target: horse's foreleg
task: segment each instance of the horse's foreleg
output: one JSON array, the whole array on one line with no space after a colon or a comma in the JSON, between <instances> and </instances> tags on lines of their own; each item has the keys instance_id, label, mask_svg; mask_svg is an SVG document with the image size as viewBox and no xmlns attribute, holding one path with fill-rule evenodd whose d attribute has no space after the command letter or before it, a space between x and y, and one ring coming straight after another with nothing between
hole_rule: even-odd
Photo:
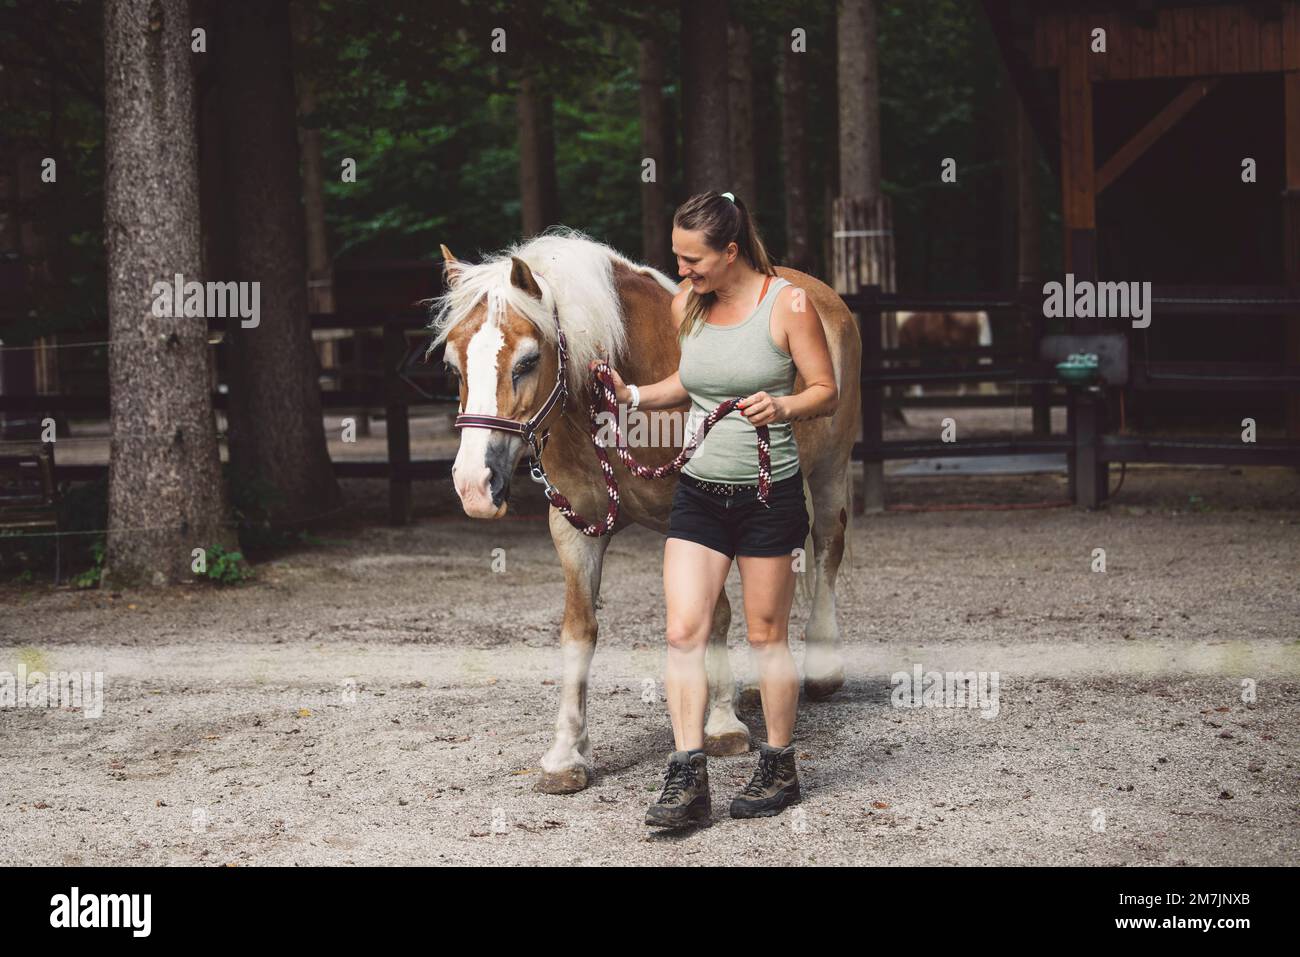
<instances>
[{"instance_id":1,"label":"horse's foreleg","mask_svg":"<svg viewBox=\"0 0 1300 957\"><path fill-rule=\"evenodd\" d=\"M542 775L535 788L546 793L571 793L587 788L592 776L591 746L588 737L586 711L589 672L597 637L595 602L599 591L603 561L610 537L593 538L583 535L571 526L557 510L549 509L550 531L564 571L566 585L565 606L560 641L563 672L559 707L553 743L541 760Z\"/></svg>"},{"instance_id":2,"label":"horse's foreleg","mask_svg":"<svg viewBox=\"0 0 1300 957\"><path fill-rule=\"evenodd\" d=\"M727 641L731 618L730 604L724 586L715 605L705 657L709 688L709 712L706 720L704 746L706 754L713 756L737 755L748 752L750 745L749 729L735 714L735 683L730 663Z\"/></svg>"},{"instance_id":3,"label":"horse's foreleg","mask_svg":"<svg viewBox=\"0 0 1300 957\"><path fill-rule=\"evenodd\" d=\"M839 567L843 556L848 515L848 486L844 474L844 467L819 469L809 479L814 511L812 530L814 549L815 587L812 607L805 631L804 685L807 696L814 700L827 698L844 684L844 670L836 612L835 590Z\"/></svg>"}]
</instances>

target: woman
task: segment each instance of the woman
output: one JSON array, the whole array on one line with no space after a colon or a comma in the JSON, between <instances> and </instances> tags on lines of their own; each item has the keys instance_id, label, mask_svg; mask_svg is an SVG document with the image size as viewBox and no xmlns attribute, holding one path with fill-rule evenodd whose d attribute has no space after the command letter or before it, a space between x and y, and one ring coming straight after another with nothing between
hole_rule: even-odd
<instances>
[{"instance_id":1,"label":"woman","mask_svg":"<svg viewBox=\"0 0 1300 957\"><path fill-rule=\"evenodd\" d=\"M803 545L809 530L798 451L790 422L834 414L838 398L831 359L818 312L775 271L745 205L729 193L706 192L692 197L675 212L672 240L680 276L691 284L673 299L672 313L681 346L680 371L662 381L641 387L625 385L615 371L616 396L634 409L664 409L692 402L692 420L697 422L728 398L745 396L738 410L718 421L683 468L674 496L664 556L664 586L667 609L667 696L677 750L670 756L662 795L647 809L646 824L675 828L709 819L711 808L703 734L708 693L705 650L716 601L735 558L740 568L749 641L758 663L760 691L767 733L752 780L731 802L732 817L771 816L800 800L792 737L798 698L798 674L788 646L789 619L795 584L792 552ZM771 484L767 507L758 498L757 425L769 427ZM796 371L802 375L806 389L792 396Z\"/></svg>"}]
</instances>

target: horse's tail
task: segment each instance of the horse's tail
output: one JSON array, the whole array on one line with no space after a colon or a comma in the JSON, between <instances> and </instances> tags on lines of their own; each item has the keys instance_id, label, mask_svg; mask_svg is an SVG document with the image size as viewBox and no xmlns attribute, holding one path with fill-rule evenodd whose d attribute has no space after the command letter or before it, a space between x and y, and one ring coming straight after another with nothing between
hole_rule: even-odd
<instances>
[{"instance_id":1,"label":"horse's tail","mask_svg":"<svg viewBox=\"0 0 1300 957\"><path fill-rule=\"evenodd\" d=\"M809 515L810 529L804 543L805 571L799 578L797 587L798 595L803 602L810 604L815 594L815 578L816 558L812 527L815 516L811 489L805 473L803 480L806 509ZM854 509L853 498L854 494L853 471L854 463L850 460L844 471L845 493L845 507L844 550L839 569L841 579L852 566L852 544L851 531Z\"/></svg>"},{"instance_id":2,"label":"horse's tail","mask_svg":"<svg viewBox=\"0 0 1300 957\"><path fill-rule=\"evenodd\" d=\"M809 530L804 543L804 573L798 576L798 592L802 602L806 604L811 604L815 593L814 582L815 574L815 561L813 533L812 528L815 517L815 511L811 490L806 471L802 478L806 512L809 519Z\"/></svg>"},{"instance_id":3,"label":"horse's tail","mask_svg":"<svg viewBox=\"0 0 1300 957\"><path fill-rule=\"evenodd\" d=\"M844 553L839 569L839 574L842 579L852 569L852 542L851 529L854 512L854 485L853 478L854 464L851 457L844 472L846 512L844 534Z\"/></svg>"}]
</instances>

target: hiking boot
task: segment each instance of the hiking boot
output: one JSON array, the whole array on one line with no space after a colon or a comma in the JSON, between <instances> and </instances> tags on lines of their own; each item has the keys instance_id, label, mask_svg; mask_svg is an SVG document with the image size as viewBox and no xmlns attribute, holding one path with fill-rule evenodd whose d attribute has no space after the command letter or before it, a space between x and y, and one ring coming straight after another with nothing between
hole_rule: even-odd
<instances>
[{"instance_id":1,"label":"hiking boot","mask_svg":"<svg viewBox=\"0 0 1300 957\"><path fill-rule=\"evenodd\" d=\"M785 807L799 802L801 797L795 764L794 747L774 748L765 743L760 743L759 765L749 783L731 802L730 813L733 818L752 818L779 814Z\"/></svg>"},{"instance_id":2,"label":"hiking boot","mask_svg":"<svg viewBox=\"0 0 1300 957\"><path fill-rule=\"evenodd\" d=\"M676 751L670 757L662 792L657 801L649 806L645 819L646 825L661 827L681 827L708 821L711 815L711 805L706 756L702 752L693 755L688 751Z\"/></svg>"}]
</instances>

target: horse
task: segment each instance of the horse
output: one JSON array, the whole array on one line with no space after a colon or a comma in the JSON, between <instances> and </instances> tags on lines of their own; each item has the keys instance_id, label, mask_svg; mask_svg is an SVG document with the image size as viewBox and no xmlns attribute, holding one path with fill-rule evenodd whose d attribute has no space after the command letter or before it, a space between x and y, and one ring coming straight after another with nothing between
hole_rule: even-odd
<instances>
[{"instance_id":1,"label":"horse","mask_svg":"<svg viewBox=\"0 0 1300 957\"><path fill-rule=\"evenodd\" d=\"M545 474L583 517L600 519L607 511L607 486L592 441L587 395L594 377L590 360L605 358L628 383L653 383L674 374L681 360L670 305L680 286L655 268L631 261L612 248L566 226L555 228L474 264L461 262L442 244L447 290L432 302L430 353L443 344L444 363L456 380L462 413L531 421L541 406L549 420L540 458ZM813 701L828 698L844 683L834 591L852 516L851 449L860 430L861 336L852 315L835 291L810 275L780 267L776 272L800 289L819 311L831 353L840 398L835 415L793 423L810 506L813 584L799 576L812 605L805 632L804 691ZM609 535L586 536L555 508L548 509L549 530L565 578L565 603L560 635L562 681L553 742L542 758L536 790L557 795L582 791L595 775L587 724L587 687L597 636L596 605L605 553L613 534L635 523L666 535L675 481L642 479L632 474L617 456L609 456L619 490L619 516ZM455 489L466 515L491 521L508 513L513 475L530 442L516 431L463 427L452 472ZM709 690L705 749L711 755L742 754L750 749L749 729L735 714L735 689L726 643L732 612L724 587L715 606L706 652ZM654 467L670 461L682 451L674 436L660 447L638 447L633 454L639 464ZM567 344L563 402L556 402L561 340ZM690 404L669 411L685 419ZM793 391L804 388L798 376Z\"/></svg>"},{"instance_id":2,"label":"horse","mask_svg":"<svg viewBox=\"0 0 1300 957\"><path fill-rule=\"evenodd\" d=\"M940 353L950 350L988 346L992 345L991 327L987 313L983 311L965 312L900 312L896 313L898 328L898 344L900 349ZM992 383L980 383L981 394L994 391ZM924 393L920 383L911 386L913 395L919 396ZM965 395L965 383L961 382L958 388L958 395ZM978 364L990 364L990 359L981 357Z\"/></svg>"}]
</instances>

